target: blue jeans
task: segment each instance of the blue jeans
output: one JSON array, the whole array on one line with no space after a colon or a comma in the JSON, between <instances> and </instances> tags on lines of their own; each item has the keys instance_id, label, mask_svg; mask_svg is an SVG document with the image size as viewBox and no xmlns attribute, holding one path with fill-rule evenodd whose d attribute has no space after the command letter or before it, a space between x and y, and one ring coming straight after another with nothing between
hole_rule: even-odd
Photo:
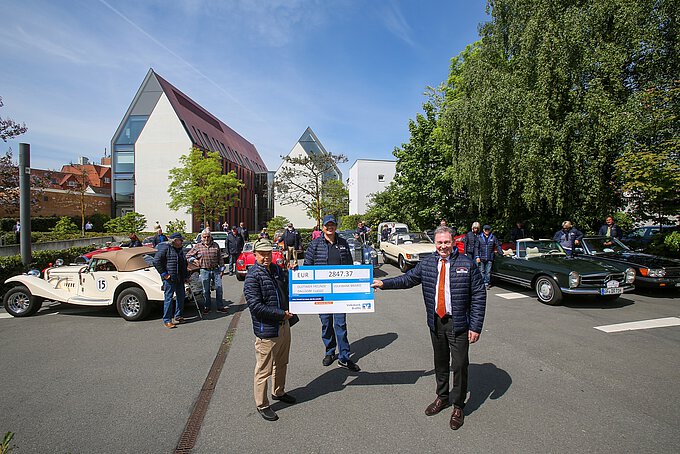
<instances>
[{"instance_id":1,"label":"blue jeans","mask_svg":"<svg viewBox=\"0 0 680 454\"><path fill-rule=\"evenodd\" d=\"M221 275L219 269L215 270L201 269L199 273L199 278L202 284L205 303L205 309L210 309L211 305L211 280L214 280L215 291L216 295L216 306L219 310L224 307L223 298L223 291Z\"/></svg>"},{"instance_id":2,"label":"blue jeans","mask_svg":"<svg viewBox=\"0 0 680 454\"><path fill-rule=\"evenodd\" d=\"M350 351L350 347L347 335L346 313L337 313L335 314L320 314L320 318L322 323L322 339L326 348L326 355L334 355L337 345L339 352L338 359L344 362L349 361Z\"/></svg>"},{"instance_id":3,"label":"blue jeans","mask_svg":"<svg viewBox=\"0 0 680 454\"><path fill-rule=\"evenodd\" d=\"M229 268L229 272L232 273L236 272L236 263L238 258L240 254L236 253L238 254L229 254L229 262L228 266Z\"/></svg>"},{"instance_id":4,"label":"blue jeans","mask_svg":"<svg viewBox=\"0 0 680 454\"><path fill-rule=\"evenodd\" d=\"M478 265L480 272L482 273L485 286L486 286L490 285L492 264L493 262L494 261L491 260L487 261L481 261Z\"/></svg>"},{"instance_id":5,"label":"blue jeans","mask_svg":"<svg viewBox=\"0 0 680 454\"><path fill-rule=\"evenodd\" d=\"M174 318L181 317L183 313L183 309L185 297L185 288L183 282L177 282L170 280L164 280L164 298L163 321L165 323L171 322L173 315L172 307L173 305L173 295L177 296L176 297L174 314Z\"/></svg>"}]
</instances>

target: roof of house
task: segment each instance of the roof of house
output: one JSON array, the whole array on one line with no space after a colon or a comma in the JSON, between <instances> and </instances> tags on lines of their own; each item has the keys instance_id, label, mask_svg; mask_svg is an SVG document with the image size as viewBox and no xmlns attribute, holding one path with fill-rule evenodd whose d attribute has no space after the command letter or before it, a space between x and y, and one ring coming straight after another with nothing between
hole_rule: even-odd
<instances>
[{"instance_id":1,"label":"roof of house","mask_svg":"<svg viewBox=\"0 0 680 454\"><path fill-rule=\"evenodd\" d=\"M213 151L218 151L222 156L230 161L252 170L257 173L266 172L267 168L254 145L248 141L185 94L154 72L155 76L177 115L183 124L193 143L203 148Z\"/></svg>"}]
</instances>

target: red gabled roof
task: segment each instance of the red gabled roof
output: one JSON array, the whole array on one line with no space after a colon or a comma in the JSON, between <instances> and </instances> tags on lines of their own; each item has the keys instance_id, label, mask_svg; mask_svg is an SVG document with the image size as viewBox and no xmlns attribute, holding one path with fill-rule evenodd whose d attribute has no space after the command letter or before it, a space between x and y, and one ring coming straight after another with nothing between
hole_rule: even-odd
<instances>
[{"instance_id":1,"label":"red gabled roof","mask_svg":"<svg viewBox=\"0 0 680 454\"><path fill-rule=\"evenodd\" d=\"M252 170L257 173L266 172L267 168L253 144L245 139L178 89L154 72L157 79L176 113L184 125L193 143L201 147L213 151L218 151L222 156L230 161Z\"/></svg>"}]
</instances>

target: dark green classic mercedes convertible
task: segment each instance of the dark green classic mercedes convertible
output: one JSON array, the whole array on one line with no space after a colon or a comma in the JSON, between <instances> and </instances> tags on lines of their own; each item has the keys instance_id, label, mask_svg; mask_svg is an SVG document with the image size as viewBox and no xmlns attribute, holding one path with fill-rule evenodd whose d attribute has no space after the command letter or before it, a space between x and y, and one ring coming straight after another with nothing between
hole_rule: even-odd
<instances>
[{"instance_id":1,"label":"dark green classic mercedes convertible","mask_svg":"<svg viewBox=\"0 0 680 454\"><path fill-rule=\"evenodd\" d=\"M543 240L524 239L516 241L515 249L505 250L503 255L496 257L493 263L492 279L498 279L530 288L534 288L540 302L550 305L559 305L564 294L598 295L601 299L616 299L624 292L634 289L635 270L624 265L577 258L568 258L560 245L553 240Z\"/></svg>"}]
</instances>

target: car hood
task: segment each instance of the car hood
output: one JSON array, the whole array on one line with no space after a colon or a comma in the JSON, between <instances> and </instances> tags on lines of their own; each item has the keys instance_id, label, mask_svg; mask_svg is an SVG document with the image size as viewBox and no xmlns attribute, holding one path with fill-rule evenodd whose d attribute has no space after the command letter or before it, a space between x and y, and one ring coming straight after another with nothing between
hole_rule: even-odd
<instances>
[{"instance_id":1,"label":"car hood","mask_svg":"<svg viewBox=\"0 0 680 454\"><path fill-rule=\"evenodd\" d=\"M607 272L621 272L627 268L623 265L616 265L609 261L600 261L593 257L587 259L581 258L570 258L554 256L543 256L541 257L534 257L529 259L531 262L544 264L551 268L565 268L571 271L576 271L582 274L595 274Z\"/></svg>"},{"instance_id":2,"label":"car hood","mask_svg":"<svg viewBox=\"0 0 680 454\"><path fill-rule=\"evenodd\" d=\"M635 252L619 252L617 253L606 253L595 255L589 257L596 259L600 258L602 259L615 261L628 264L642 266L650 268L663 268L680 267L680 260L663 257L647 254Z\"/></svg>"},{"instance_id":3,"label":"car hood","mask_svg":"<svg viewBox=\"0 0 680 454\"><path fill-rule=\"evenodd\" d=\"M434 244L414 244L406 245L408 244L397 245L398 249L406 253L414 254L431 253L436 251L436 248Z\"/></svg>"}]
</instances>

